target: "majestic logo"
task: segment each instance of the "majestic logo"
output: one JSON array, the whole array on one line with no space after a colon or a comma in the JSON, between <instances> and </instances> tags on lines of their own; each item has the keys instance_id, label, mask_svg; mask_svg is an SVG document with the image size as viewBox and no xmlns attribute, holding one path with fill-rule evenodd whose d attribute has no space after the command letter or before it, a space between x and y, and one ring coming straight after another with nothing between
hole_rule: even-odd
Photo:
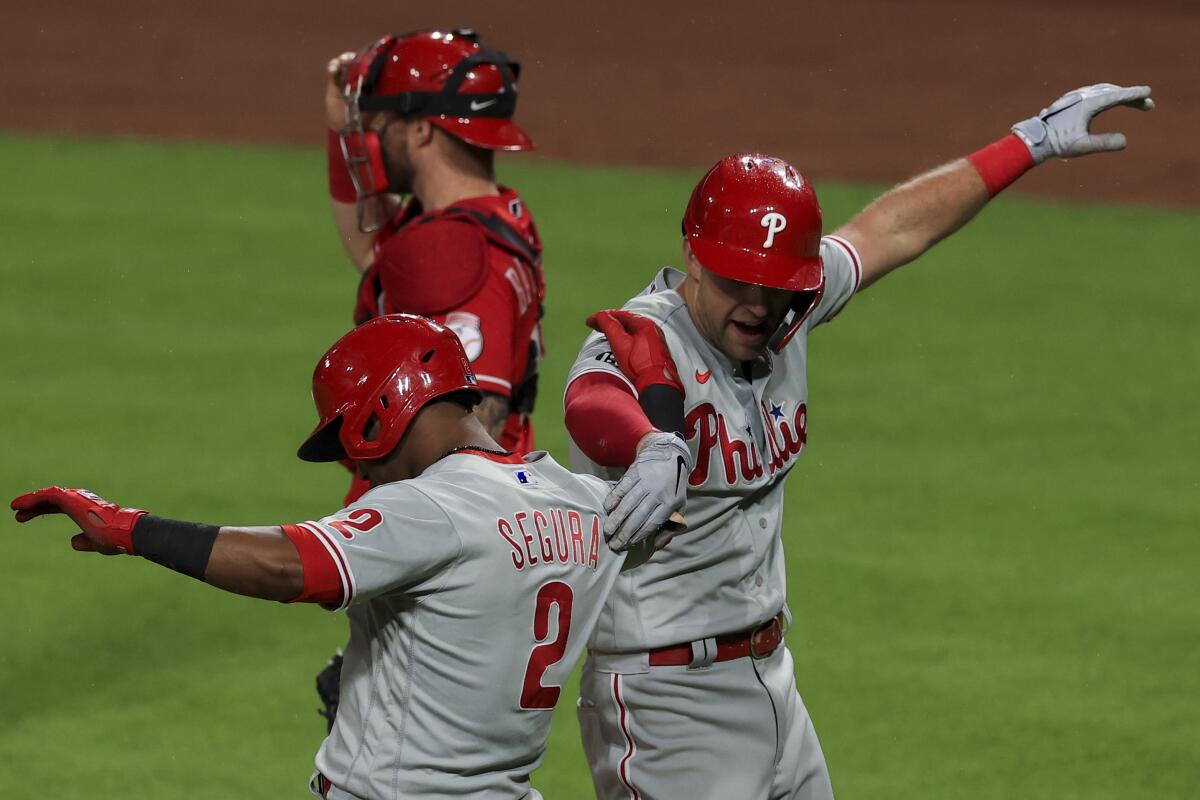
<instances>
[{"instance_id":1,"label":"majestic logo","mask_svg":"<svg viewBox=\"0 0 1200 800\"><path fill-rule=\"evenodd\" d=\"M470 109L473 111L478 111L488 107L498 102L498 99L492 99L484 102L472 101L470 103Z\"/></svg>"},{"instance_id":2,"label":"majestic logo","mask_svg":"<svg viewBox=\"0 0 1200 800\"><path fill-rule=\"evenodd\" d=\"M768 475L774 475L789 464L804 448L807 438L807 404L799 403L791 416L784 412L786 404L765 399L760 405L768 457L764 462L750 428L744 428L746 438L733 435L726 417L710 403L701 403L690 410L685 417L684 433L688 440L698 439L695 464L688 481L691 486L700 486L709 481L711 470L723 468L722 478L728 486L739 482L752 483ZM714 452L719 452L716 463L712 464Z\"/></svg>"},{"instance_id":3,"label":"majestic logo","mask_svg":"<svg viewBox=\"0 0 1200 800\"><path fill-rule=\"evenodd\" d=\"M707 383L710 378L712 374L711 370L701 372L698 368L695 372L695 378L698 383L703 384Z\"/></svg>"},{"instance_id":4,"label":"majestic logo","mask_svg":"<svg viewBox=\"0 0 1200 800\"><path fill-rule=\"evenodd\" d=\"M767 228L767 236L762 245L763 249L768 249L772 247L774 240L775 234L781 232L787 228L787 220L785 216L777 212L768 212L761 218L760 223L762 227Z\"/></svg>"}]
</instances>

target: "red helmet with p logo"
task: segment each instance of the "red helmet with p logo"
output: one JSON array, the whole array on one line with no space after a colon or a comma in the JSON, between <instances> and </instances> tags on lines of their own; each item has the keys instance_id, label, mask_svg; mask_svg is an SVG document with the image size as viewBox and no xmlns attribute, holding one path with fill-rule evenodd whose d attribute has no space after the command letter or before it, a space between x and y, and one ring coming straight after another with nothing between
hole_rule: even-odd
<instances>
[{"instance_id":1,"label":"red helmet with p logo","mask_svg":"<svg viewBox=\"0 0 1200 800\"><path fill-rule=\"evenodd\" d=\"M777 350L783 346L818 300L824 286L824 272L820 256L822 214L812 183L791 165L781 159L759 154L737 154L721 160L705 174L693 191L682 222L683 234L696 258L705 269L734 280L798 293L782 329L773 337L771 346Z\"/></svg>"},{"instance_id":2,"label":"red helmet with p logo","mask_svg":"<svg viewBox=\"0 0 1200 800\"><path fill-rule=\"evenodd\" d=\"M795 168L781 159L755 154L739 154L722 159L701 180L693 192L683 219L683 232L698 260L708 269L735 280L794 291L818 290L824 278L819 255L822 219L816 194L808 180Z\"/></svg>"}]
</instances>

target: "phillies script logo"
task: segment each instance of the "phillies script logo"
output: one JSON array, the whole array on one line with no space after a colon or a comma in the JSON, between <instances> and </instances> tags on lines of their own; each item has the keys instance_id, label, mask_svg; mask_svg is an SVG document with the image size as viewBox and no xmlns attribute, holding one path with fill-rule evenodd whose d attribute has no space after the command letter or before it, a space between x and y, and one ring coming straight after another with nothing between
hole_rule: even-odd
<instances>
[{"instance_id":1,"label":"phillies script logo","mask_svg":"<svg viewBox=\"0 0 1200 800\"><path fill-rule=\"evenodd\" d=\"M753 482L767 473L773 475L801 452L805 445L807 436L807 408L805 403L799 403L790 419L784 410L785 404L769 401L760 404L769 456L764 464L750 429L743 429L747 435L743 438L732 434L724 415L717 412L712 403L702 403L690 410L685 417L685 435L690 440L699 436L696 464L689 476L689 485L700 486L708 481L713 452L719 450L725 484L734 485L740 479L745 482Z\"/></svg>"}]
</instances>

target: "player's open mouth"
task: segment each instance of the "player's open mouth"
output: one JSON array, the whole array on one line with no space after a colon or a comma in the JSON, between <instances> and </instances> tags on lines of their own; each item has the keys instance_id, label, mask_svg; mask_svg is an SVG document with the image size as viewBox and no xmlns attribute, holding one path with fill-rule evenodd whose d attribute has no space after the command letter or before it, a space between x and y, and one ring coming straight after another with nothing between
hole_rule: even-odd
<instances>
[{"instance_id":1,"label":"player's open mouth","mask_svg":"<svg viewBox=\"0 0 1200 800\"><path fill-rule=\"evenodd\" d=\"M744 336L752 339L761 337L767 335L768 331L768 326L765 321L755 324L749 324L741 322L735 320L731 320L734 329Z\"/></svg>"}]
</instances>

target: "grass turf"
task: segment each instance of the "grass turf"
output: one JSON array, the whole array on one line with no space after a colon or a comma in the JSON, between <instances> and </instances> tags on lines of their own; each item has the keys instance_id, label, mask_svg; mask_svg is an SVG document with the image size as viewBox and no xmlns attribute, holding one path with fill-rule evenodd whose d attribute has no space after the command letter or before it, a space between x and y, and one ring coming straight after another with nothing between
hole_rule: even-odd
<instances>
[{"instance_id":1,"label":"grass turf","mask_svg":"<svg viewBox=\"0 0 1200 800\"><path fill-rule=\"evenodd\" d=\"M1006 197L918 263L860 297L812 341L810 444L790 483L785 534L799 684L821 736L839 797L1106 798L1189 796L1200 781L1200 544L1200 423L1197 416L1200 219L1185 213L1065 205ZM244 524L309 519L335 507L344 483L340 469L301 464L292 453L313 420L307 386L314 359L347 327L355 280L328 221L320 155L307 152L0 136L6 190L0 198L0 333L2 361L0 490L8 497L50 482L88 486L113 499L170 516ZM70 552L61 521L20 528L5 518L0 619L0 785L15 797L300 797L322 734L311 678L345 633L339 616L229 596L135 559L100 560ZM505 159L502 172L534 210L547 245L548 348L537 420L540 443L564 457L559 397L589 311L623 302L663 263L677 263L677 220L695 175L573 168ZM563 702L537 786L551 799L591 794L570 703ZM831 228L869 200L874 189L818 186Z\"/></svg>"}]
</instances>

